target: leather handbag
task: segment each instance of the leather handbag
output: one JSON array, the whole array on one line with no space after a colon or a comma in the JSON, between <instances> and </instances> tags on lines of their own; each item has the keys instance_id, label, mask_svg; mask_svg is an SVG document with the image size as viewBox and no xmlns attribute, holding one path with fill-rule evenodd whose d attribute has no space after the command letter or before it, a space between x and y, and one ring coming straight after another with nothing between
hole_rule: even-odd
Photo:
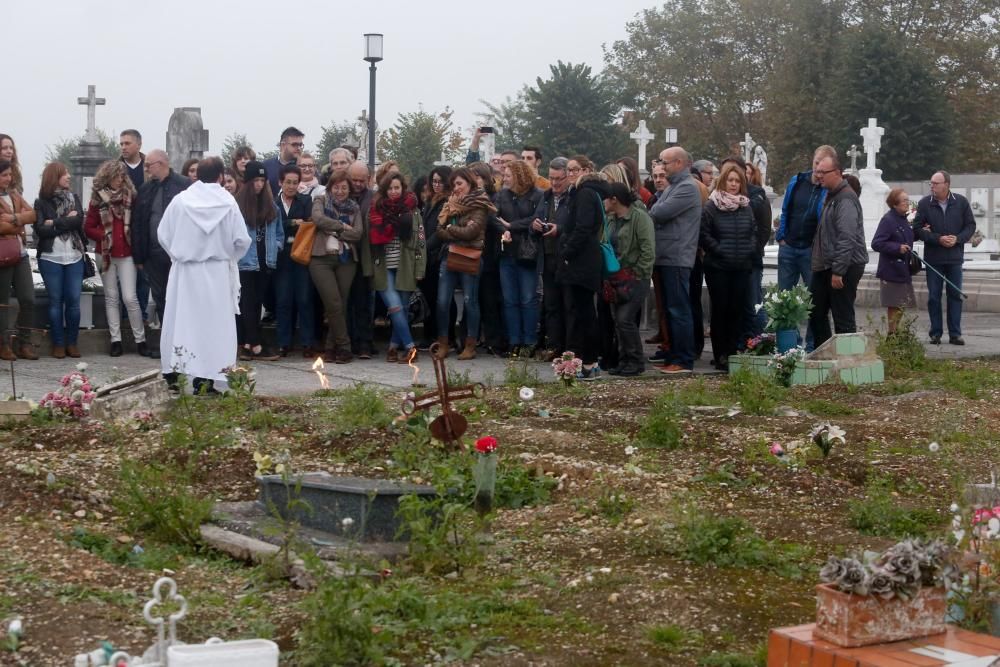
<instances>
[{"instance_id":1,"label":"leather handbag","mask_svg":"<svg viewBox=\"0 0 1000 667\"><path fill-rule=\"evenodd\" d=\"M477 248L466 247L451 243L448 247L448 251L446 263L446 267L448 271L477 275L479 273L482 250Z\"/></svg>"},{"instance_id":2,"label":"leather handbag","mask_svg":"<svg viewBox=\"0 0 1000 667\"><path fill-rule=\"evenodd\" d=\"M537 263L539 251L539 243L534 234L528 232L523 235L517 246L516 255L516 259L519 264L531 266Z\"/></svg>"},{"instance_id":3,"label":"leather handbag","mask_svg":"<svg viewBox=\"0 0 1000 667\"><path fill-rule=\"evenodd\" d=\"M600 243L603 260L604 273L608 276L615 274L622 268L610 241L606 216L603 202L600 198L600 196L595 194L598 198L599 207L601 211L603 223L603 235L604 241Z\"/></svg>"},{"instance_id":4,"label":"leather handbag","mask_svg":"<svg viewBox=\"0 0 1000 667\"><path fill-rule=\"evenodd\" d=\"M17 236L7 236L5 237L0 237L0 268L15 266L21 261L21 245Z\"/></svg>"},{"instance_id":5,"label":"leather handbag","mask_svg":"<svg viewBox=\"0 0 1000 667\"><path fill-rule=\"evenodd\" d=\"M908 267L910 275L915 275L919 273L922 269L922 263L919 257L915 253L911 251L908 256Z\"/></svg>"},{"instance_id":6,"label":"leather handbag","mask_svg":"<svg viewBox=\"0 0 1000 667\"><path fill-rule=\"evenodd\" d=\"M310 222L303 222L299 224L292 244L291 255L292 260L302 265L308 265L311 259L314 240L316 231L315 224Z\"/></svg>"}]
</instances>

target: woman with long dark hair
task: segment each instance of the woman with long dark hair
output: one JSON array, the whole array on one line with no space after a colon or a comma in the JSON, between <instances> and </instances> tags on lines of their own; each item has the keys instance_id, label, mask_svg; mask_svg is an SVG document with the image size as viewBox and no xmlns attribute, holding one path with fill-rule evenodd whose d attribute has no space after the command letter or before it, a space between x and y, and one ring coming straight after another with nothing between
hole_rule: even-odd
<instances>
[{"instance_id":1,"label":"woman with long dark hair","mask_svg":"<svg viewBox=\"0 0 1000 667\"><path fill-rule=\"evenodd\" d=\"M318 290L325 309L328 328L324 360L341 364L349 363L353 358L345 313L352 283L356 274L359 255L356 244L362 240L364 229L362 215L359 205L351 198L350 181L346 170L337 170L332 173L327 181L325 194L313 199L312 220L317 227L309 267L310 274Z\"/></svg>"},{"instance_id":2,"label":"woman with long dark hair","mask_svg":"<svg viewBox=\"0 0 1000 667\"><path fill-rule=\"evenodd\" d=\"M436 233L440 213L450 195L450 178L452 171L450 166L435 166L428 176L429 196L425 201L422 216L425 228L427 261L424 279L418 284L428 304L433 307L437 302L439 270L441 259L442 240ZM439 333L436 317L429 317L424 321L422 342L417 346L423 349L429 348L436 338L441 335L448 336L448 328Z\"/></svg>"},{"instance_id":3,"label":"woman with long dark hair","mask_svg":"<svg viewBox=\"0 0 1000 667\"><path fill-rule=\"evenodd\" d=\"M0 268L0 303L7 305L12 285L18 302L18 343L16 353L8 343L6 334L8 330L9 308L0 308L0 333L4 341L0 344L0 359L11 361L17 358L35 360L38 356L31 343L30 332L34 317L34 288L31 267L26 248L25 226L36 222L36 214L14 185L14 165L6 159L0 159L0 238L8 239L11 246L15 241L20 252L20 260L15 264Z\"/></svg>"},{"instance_id":4,"label":"woman with long dark hair","mask_svg":"<svg viewBox=\"0 0 1000 667\"><path fill-rule=\"evenodd\" d=\"M84 214L80 198L70 190L70 174L62 162L50 162L43 170L39 194L34 205L36 216L34 231L37 240L37 264L46 287L53 358L80 357L78 337L81 312L80 305L87 239L83 229Z\"/></svg>"},{"instance_id":5,"label":"woman with long dark hair","mask_svg":"<svg viewBox=\"0 0 1000 667\"><path fill-rule=\"evenodd\" d=\"M757 236L756 223L748 194L745 171L736 162L725 162L703 209L700 237L700 245L704 250L704 267L711 305L710 321L714 365L720 370L728 371L728 358L736 352L741 339L743 315L751 295L751 274L757 249Z\"/></svg>"},{"instance_id":6,"label":"woman with long dark hair","mask_svg":"<svg viewBox=\"0 0 1000 667\"><path fill-rule=\"evenodd\" d=\"M138 352L142 356L149 356L136 288L136 271L131 252L131 225L132 205L136 192L122 160L115 159L103 163L94 177L91 197L84 225L86 235L95 241L96 252L100 257L100 269L104 290L105 308L111 342L110 356L117 357L123 354L120 324L120 305L124 303Z\"/></svg>"},{"instance_id":7,"label":"woman with long dark hair","mask_svg":"<svg viewBox=\"0 0 1000 667\"><path fill-rule=\"evenodd\" d=\"M450 179L451 194L439 215L436 234L442 243L437 302L438 356L443 359L448 353L448 330L452 298L456 288L462 286L466 335L462 352L458 356L459 360L475 359L480 320L478 292L483 242L489 214L497 210L483 189L478 187L474 174L467 168L460 168L452 172ZM449 268L448 257L452 245L462 249L472 265L468 270L460 270L456 267ZM480 254L479 259L472 259L478 250Z\"/></svg>"},{"instance_id":8,"label":"woman with long dark hair","mask_svg":"<svg viewBox=\"0 0 1000 667\"><path fill-rule=\"evenodd\" d=\"M489 213L485 232L479 288L480 322L481 338L488 352L500 357L507 357L509 349L503 314L503 293L500 274L501 236L505 230L495 213ZM497 205L497 196L492 169L484 162L475 162L467 166L476 180L476 186L482 188L493 203Z\"/></svg>"},{"instance_id":9,"label":"woman with long dark hair","mask_svg":"<svg viewBox=\"0 0 1000 667\"><path fill-rule=\"evenodd\" d=\"M245 179L245 170L246 164L253 160L256 160L256 153L250 146L240 146L233 152L230 167L234 173L239 184L243 183Z\"/></svg>"},{"instance_id":10,"label":"woman with long dark hair","mask_svg":"<svg viewBox=\"0 0 1000 667\"><path fill-rule=\"evenodd\" d=\"M416 359L417 351L411 335L408 318L408 306L411 293L416 289L418 280L423 277L426 264L425 240L421 219L417 211L417 197L408 191L405 177L397 171L388 173L380 180L369 217L370 240L373 265L373 284L385 306L393 329L385 361L392 363L406 363Z\"/></svg>"},{"instance_id":11,"label":"woman with long dark hair","mask_svg":"<svg viewBox=\"0 0 1000 667\"><path fill-rule=\"evenodd\" d=\"M532 358L537 344L537 333L539 317L538 281L543 259L542 236L530 228L544 192L535 186L536 174L525 161L513 161L503 168L504 187L497 197L498 219L505 229L501 241L500 275L504 307L504 319L512 355L523 358Z\"/></svg>"},{"instance_id":12,"label":"woman with long dark hair","mask_svg":"<svg viewBox=\"0 0 1000 667\"><path fill-rule=\"evenodd\" d=\"M278 254L283 245L284 237L276 207L263 164L256 161L249 161L245 167L245 181L235 196L252 242L245 255L238 262L240 285L240 312L237 319L239 341L241 345L239 357L244 360L270 361L278 359L278 355L263 346L260 322L264 300L272 274L276 267Z\"/></svg>"}]
</instances>

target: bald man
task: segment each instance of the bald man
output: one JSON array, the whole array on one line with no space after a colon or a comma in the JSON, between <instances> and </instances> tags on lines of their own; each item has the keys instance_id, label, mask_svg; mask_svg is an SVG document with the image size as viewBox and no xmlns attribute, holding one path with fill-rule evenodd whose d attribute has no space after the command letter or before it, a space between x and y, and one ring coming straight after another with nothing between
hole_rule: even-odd
<instances>
[{"instance_id":1,"label":"bald man","mask_svg":"<svg viewBox=\"0 0 1000 667\"><path fill-rule=\"evenodd\" d=\"M666 366L660 370L669 375L692 373L695 358L694 327L690 295L690 276L695 263L698 246L702 208L701 194L690 173L688 154L681 146L666 148L660 155L660 164L667 174L668 185L650 211L654 224L656 245L655 272L661 283L661 307L666 315L670 344Z\"/></svg>"},{"instance_id":2,"label":"bald man","mask_svg":"<svg viewBox=\"0 0 1000 667\"><path fill-rule=\"evenodd\" d=\"M356 160L350 164L347 171L351 189L351 196L358 204L362 215L364 232L358 247L361 264L352 283L348 300L347 321L351 341L352 353L362 359L370 359L374 351L374 292L372 286L372 274L373 268L369 238L369 215L374 192L370 187L371 175L366 164Z\"/></svg>"},{"instance_id":3,"label":"bald man","mask_svg":"<svg viewBox=\"0 0 1000 667\"><path fill-rule=\"evenodd\" d=\"M164 212L174 197L192 184L190 180L171 170L167 153L159 149L154 149L145 156L145 164L149 177L137 192L131 223L131 250L136 267L143 270L147 278L161 323L163 322L167 283L171 261L157 239L157 230ZM149 348L152 358L159 358L159 349L154 345Z\"/></svg>"}]
</instances>

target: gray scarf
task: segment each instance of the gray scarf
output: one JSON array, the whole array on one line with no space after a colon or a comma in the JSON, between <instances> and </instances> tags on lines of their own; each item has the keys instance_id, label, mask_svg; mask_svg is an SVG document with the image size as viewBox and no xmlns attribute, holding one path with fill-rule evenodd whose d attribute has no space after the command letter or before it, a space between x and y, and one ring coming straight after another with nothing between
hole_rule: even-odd
<instances>
[{"instance_id":1,"label":"gray scarf","mask_svg":"<svg viewBox=\"0 0 1000 667\"><path fill-rule=\"evenodd\" d=\"M59 217L63 217L71 211L76 209L76 202L73 194L70 190L58 189L52 194L56 204L56 212ZM79 251L83 251L82 243L78 234L70 232L64 232L58 236L64 242L71 241L74 248ZM77 211L78 216L83 214L79 211Z\"/></svg>"}]
</instances>

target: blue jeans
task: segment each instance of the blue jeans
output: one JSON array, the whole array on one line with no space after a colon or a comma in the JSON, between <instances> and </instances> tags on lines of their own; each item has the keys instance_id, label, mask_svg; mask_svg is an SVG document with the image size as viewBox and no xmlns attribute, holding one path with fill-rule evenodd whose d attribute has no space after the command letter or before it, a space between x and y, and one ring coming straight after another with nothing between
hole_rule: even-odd
<instances>
[{"instance_id":1,"label":"blue jeans","mask_svg":"<svg viewBox=\"0 0 1000 667\"><path fill-rule=\"evenodd\" d=\"M812 278L811 257L811 248L798 248L787 245L780 245L778 253L778 273L777 280L778 288L782 290L793 289L801 281L808 287L811 283ZM812 326L808 323L806 337L806 351L814 350ZM801 344L801 335L798 340Z\"/></svg>"},{"instance_id":2,"label":"blue jeans","mask_svg":"<svg viewBox=\"0 0 1000 667\"><path fill-rule=\"evenodd\" d=\"M42 275L48 296L48 312L53 346L63 347L77 344L80 320L80 304L84 266L82 259L73 264L64 265L49 261L43 258L38 260L39 271Z\"/></svg>"},{"instance_id":3,"label":"blue jeans","mask_svg":"<svg viewBox=\"0 0 1000 667\"><path fill-rule=\"evenodd\" d=\"M538 265L526 266L511 258L504 257L500 258L500 279L503 297L504 317L510 346L524 345L535 346L537 342L537 333L539 318L538 281Z\"/></svg>"},{"instance_id":4,"label":"blue jeans","mask_svg":"<svg viewBox=\"0 0 1000 667\"><path fill-rule=\"evenodd\" d=\"M408 349L414 346L409 326L408 315L408 308L411 292L403 290L397 290L395 284L397 269L386 269L387 288L378 292L385 306L392 324L392 332L390 340L390 348L395 349L399 348Z\"/></svg>"},{"instance_id":5,"label":"blue jeans","mask_svg":"<svg viewBox=\"0 0 1000 667\"><path fill-rule=\"evenodd\" d=\"M442 261L440 266L436 309L438 314L436 318L439 336L446 336L449 329L449 316L452 298L456 287L461 286L463 291L464 309L464 318L466 322L466 336L478 340L480 321L480 313L478 296L479 276L446 270L446 262ZM483 264L480 260L480 271Z\"/></svg>"},{"instance_id":6,"label":"blue jeans","mask_svg":"<svg viewBox=\"0 0 1000 667\"><path fill-rule=\"evenodd\" d=\"M926 276L928 295L928 312L930 320L930 327L929 336L938 337L943 334L942 313L942 289L945 285L944 280L932 270L927 269ZM961 336L961 329L962 299L959 293L950 286L947 289L947 325L949 337L956 337ZM962 264L939 264L934 266L946 278L961 290L962 284Z\"/></svg>"},{"instance_id":7,"label":"blue jeans","mask_svg":"<svg viewBox=\"0 0 1000 667\"><path fill-rule=\"evenodd\" d=\"M275 292L276 310L277 340L279 347L287 348L291 347L297 320L300 342L304 349L315 345L315 305L313 301L313 283L307 266L300 264L283 255L278 258L278 266L272 277Z\"/></svg>"},{"instance_id":8,"label":"blue jeans","mask_svg":"<svg viewBox=\"0 0 1000 667\"><path fill-rule=\"evenodd\" d=\"M667 321L670 343L669 360L671 364L692 370L694 361L694 345L693 320L690 299L690 267L660 266L656 268L659 273L662 290L663 306Z\"/></svg>"}]
</instances>

